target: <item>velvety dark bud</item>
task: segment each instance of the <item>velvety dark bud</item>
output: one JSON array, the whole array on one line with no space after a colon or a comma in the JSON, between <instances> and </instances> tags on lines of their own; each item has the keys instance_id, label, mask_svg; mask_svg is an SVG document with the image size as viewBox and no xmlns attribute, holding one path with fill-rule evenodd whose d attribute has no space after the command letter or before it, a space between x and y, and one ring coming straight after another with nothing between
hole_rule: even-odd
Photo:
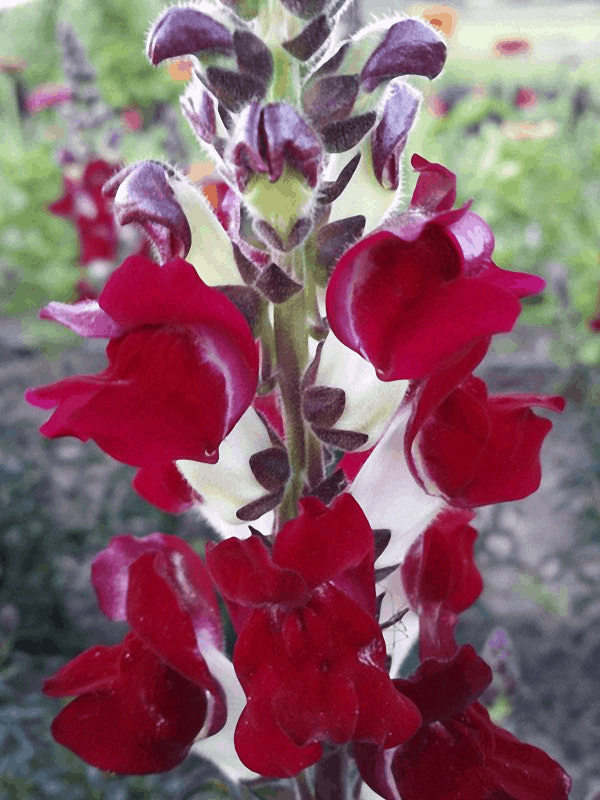
<instances>
[{"instance_id":1,"label":"velvety dark bud","mask_svg":"<svg viewBox=\"0 0 600 800\"><path fill-rule=\"evenodd\" d=\"M369 438L367 434L360 433L353 431L348 431L319 428L314 428L314 432L319 439L332 446L345 451L352 451L357 449L365 444Z\"/></svg>"},{"instance_id":2,"label":"velvety dark bud","mask_svg":"<svg viewBox=\"0 0 600 800\"><path fill-rule=\"evenodd\" d=\"M361 237L365 226L365 216L357 215L340 220L337 220L322 227L316 232L316 258L319 265L329 271L333 268L339 259L350 246Z\"/></svg>"},{"instance_id":3,"label":"velvety dark bud","mask_svg":"<svg viewBox=\"0 0 600 800\"><path fill-rule=\"evenodd\" d=\"M250 467L255 478L268 492L279 492L290 477L290 467L288 457L285 449L277 447L272 447L252 455L249 460Z\"/></svg>"},{"instance_id":4,"label":"velvety dark bud","mask_svg":"<svg viewBox=\"0 0 600 800\"><path fill-rule=\"evenodd\" d=\"M344 61L346 54L350 46L350 42L346 42L338 49L334 55L330 58L314 73L313 77L319 77L336 72Z\"/></svg>"},{"instance_id":5,"label":"velvety dark bud","mask_svg":"<svg viewBox=\"0 0 600 800\"><path fill-rule=\"evenodd\" d=\"M229 133L232 131L234 124L233 118L227 109L219 102L217 105L217 110L220 118L224 126Z\"/></svg>"},{"instance_id":6,"label":"velvety dark bud","mask_svg":"<svg viewBox=\"0 0 600 800\"><path fill-rule=\"evenodd\" d=\"M398 189L400 174L400 158L404 149L410 131L414 123L419 105L419 92L406 83L398 83L393 86L393 92L386 102L381 120L373 132L371 142L371 147L373 168L376 178L384 188L394 190Z\"/></svg>"},{"instance_id":7,"label":"velvety dark bud","mask_svg":"<svg viewBox=\"0 0 600 800\"><path fill-rule=\"evenodd\" d=\"M287 239L286 247L290 250L298 246L309 234L312 228L312 223L310 219L306 218L300 218L295 223Z\"/></svg>"},{"instance_id":8,"label":"velvety dark bud","mask_svg":"<svg viewBox=\"0 0 600 800\"><path fill-rule=\"evenodd\" d=\"M230 154L230 159L235 168L237 181L239 189L244 192L252 175L256 173L267 173L269 169L265 152L266 146L264 142L264 137L260 136L262 121L262 110L259 102L252 102L245 110L239 124L239 140L235 142Z\"/></svg>"},{"instance_id":9,"label":"velvety dark bud","mask_svg":"<svg viewBox=\"0 0 600 800\"><path fill-rule=\"evenodd\" d=\"M331 204L340 196L353 176L360 161L361 156L358 152L342 170L336 180L332 182L325 182L321 188L317 201L322 204Z\"/></svg>"},{"instance_id":10,"label":"velvety dark bud","mask_svg":"<svg viewBox=\"0 0 600 800\"><path fill-rule=\"evenodd\" d=\"M374 561L376 561L386 548L391 540L391 529L373 529L375 544Z\"/></svg>"},{"instance_id":11,"label":"velvety dark bud","mask_svg":"<svg viewBox=\"0 0 600 800\"><path fill-rule=\"evenodd\" d=\"M264 97L266 90L265 84L260 80L248 74L242 74L216 66L212 66L207 69L206 74L212 92L227 109L235 113L240 111L244 106L252 101Z\"/></svg>"},{"instance_id":12,"label":"velvety dark bud","mask_svg":"<svg viewBox=\"0 0 600 800\"><path fill-rule=\"evenodd\" d=\"M283 491L278 493L270 494L249 503L237 510L236 515L239 520L246 521L255 521L279 505L283 496Z\"/></svg>"},{"instance_id":13,"label":"velvety dark bud","mask_svg":"<svg viewBox=\"0 0 600 800\"><path fill-rule=\"evenodd\" d=\"M335 122L328 125L321 131L322 138L327 151L331 153L341 153L351 149L360 142L373 126L377 117L376 112L370 112L339 122Z\"/></svg>"},{"instance_id":14,"label":"velvety dark bud","mask_svg":"<svg viewBox=\"0 0 600 800\"><path fill-rule=\"evenodd\" d=\"M346 118L351 112L359 90L359 85L358 75L342 75L340 76L327 76L319 80L303 92L302 98L303 108L313 123L319 127L332 122L338 122Z\"/></svg>"},{"instance_id":15,"label":"velvety dark bud","mask_svg":"<svg viewBox=\"0 0 600 800\"><path fill-rule=\"evenodd\" d=\"M145 161L124 169L107 182L104 190L106 195L114 198L114 214L120 225L135 223L141 226L159 249L162 257L167 261L177 257L185 258L191 247L191 230L186 216L167 178L168 172L162 165L151 161Z\"/></svg>"},{"instance_id":16,"label":"velvety dark bud","mask_svg":"<svg viewBox=\"0 0 600 800\"><path fill-rule=\"evenodd\" d=\"M322 12L326 4L326 0L281 0L282 5L294 15L304 19L309 19Z\"/></svg>"},{"instance_id":17,"label":"velvety dark bud","mask_svg":"<svg viewBox=\"0 0 600 800\"><path fill-rule=\"evenodd\" d=\"M323 386L311 386L304 391L302 401L303 414L308 422L319 427L332 428L342 415L345 407L345 392L341 389Z\"/></svg>"},{"instance_id":18,"label":"velvety dark bud","mask_svg":"<svg viewBox=\"0 0 600 800\"><path fill-rule=\"evenodd\" d=\"M305 493L318 498L322 502L329 505L335 497L343 492L347 488L348 482L342 469L337 469L333 474Z\"/></svg>"},{"instance_id":19,"label":"velvety dark bud","mask_svg":"<svg viewBox=\"0 0 600 800\"><path fill-rule=\"evenodd\" d=\"M306 61L317 52L327 39L331 31L327 17L323 14L314 19L294 38L282 43L283 48L300 61Z\"/></svg>"},{"instance_id":20,"label":"velvety dark bud","mask_svg":"<svg viewBox=\"0 0 600 800\"><path fill-rule=\"evenodd\" d=\"M260 270L247 258L243 254L237 245L233 243L233 253L235 261L243 281L249 285L253 284L260 273Z\"/></svg>"},{"instance_id":21,"label":"velvety dark bud","mask_svg":"<svg viewBox=\"0 0 600 800\"><path fill-rule=\"evenodd\" d=\"M202 92L199 102L195 93L185 93L180 99L181 109L197 136L208 144L212 144L216 138L217 126L214 100L207 90Z\"/></svg>"},{"instance_id":22,"label":"velvety dark bud","mask_svg":"<svg viewBox=\"0 0 600 800\"><path fill-rule=\"evenodd\" d=\"M446 45L437 33L425 23L417 19L407 18L392 25L382 42L369 57L360 74L360 81L366 91L371 92L382 82L403 75L420 75L433 79L440 73L444 65L446 56Z\"/></svg>"},{"instance_id":23,"label":"velvety dark bud","mask_svg":"<svg viewBox=\"0 0 600 800\"><path fill-rule=\"evenodd\" d=\"M228 28L197 9L181 7L171 7L163 14L152 28L147 41L147 55L152 64L156 65L167 59L207 51L228 54L233 53L233 40Z\"/></svg>"},{"instance_id":24,"label":"velvety dark bud","mask_svg":"<svg viewBox=\"0 0 600 800\"><path fill-rule=\"evenodd\" d=\"M316 186L323 154L321 145L313 130L298 114L294 108L286 103L273 103L266 106L262 112L261 125L266 141L264 156L269 166L269 179L275 181L281 177L286 161L304 176L312 189Z\"/></svg>"},{"instance_id":25,"label":"velvety dark bud","mask_svg":"<svg viewBox=\"0 0 600 800\"><path fill-rule=\"evenodd\" d=\"M301 389L304 390L315 383L320 363L321 355L323 347L323 342L319 342L317 346L316 353L306 370L301 380Z\"/></svg>"},{"instance_id":26,"label":"velvety dark bud","mask_svg":"<svg viewBox=\"0 0 600 800\"><path fill-rule=\"evenodd\" d=\"M235 305L245 318L252 329L258 319L260 313L261 299L257 291L248 286L232 285L225 285L215 287L222 293Z\"/></svg>"},{"instance_id":27,"label":"velvety dark bud","mask_svg":"<svg viewBox=\"0 0 600 800\"><path fill-rule=\"evenodd\" d=\"M298 283L291 278L278 266L274 263L272 263L264 269L256 281L255 286L270 302L278 304L286 301L302 289L302 285Z\"/></svg>"},{"instance_id":28,"label":"velvety dark bud","mask_svg":"<svg viewBox=\"0 0 600 800\"><path fill-rule=\"evenodd\" d=\"M259 37L249 31L243 31L235 30L233 37L233 44L238 66L241 73L248 73L262 82L266 85L270 82L273 71L273 60L270 50Z\"/></svg>"}]
</instances>

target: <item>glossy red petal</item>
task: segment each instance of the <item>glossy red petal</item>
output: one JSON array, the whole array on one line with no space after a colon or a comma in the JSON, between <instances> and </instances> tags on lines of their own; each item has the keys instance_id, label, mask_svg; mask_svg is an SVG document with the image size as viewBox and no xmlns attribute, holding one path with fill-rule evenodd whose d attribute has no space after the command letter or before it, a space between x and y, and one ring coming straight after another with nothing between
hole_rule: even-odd
<instances>
[{"instance_id":1,"label":"glossy red petal","mask_svg":"<svg viewBox=\"0 0 600 800\"><path fill-rule=\"evenodd\" d=\"M451 209L456 199L456 175L442 165L430 162L416 153L411 157L411 165L419 174L410 204L411 208L417 208L428 213L446 211Z\"/></svg>"},{"instance_id":2,"label":"glossy red petal","mask_svg":"<svg viewBox=\"0 0 600 800\"><path fill-rule=\"evenodd\" d=\"M110 688L89 692L77 698L62 710L52 724L52 734L57 742L67 747L88 763L102 770L123 774L144 774L162 772L172 769L184 760L195 738L204 725L207 707L205 690L187 680L168 666L132 634L128 634L120 648L119 674Z\"/></svg>"},{"instance_id":3,"label":"glossy red petal","mask_svg":"<svg viewBox=\"0 0 600 800\"><path fill-rule=\"evenodd\" d=\"M294 570L302 575L310 589L334 579L352 567L357 567L367 555L372 557L374 544L372 531L362 509L353 497L347 493L338 496L329 507L314 497L300 499L300 513L295 519L288 522L278 533L273 548L273 561L281 567Z\"/></svg>"},{"instance_id":4,"label":"glossy red petal","mask_svg":"<svg viewBox=\"0 0 600 800\"><path fill-rule=\"evenodd\" d=\"M209 575L199 555L181 538L160 533L154 533L140 539L126 534L113 537L108 546L94 558L91 568L92 580L100 608L107 617L115 621L125 621L127 617L127 597L130 584L130 569L142 554L162 553L166 561L162 563L162 570L172 592L177 598L179 606L187 613L197 633L203 632L204 638L208 638L219 649L222 645L222 635L219 606Z\"/></svg>"},{"instance_id":5,"label":"glossy red petal","mask_svg":"<svg viewBox=\"0 0 600 800\"><path fill-rule=\"evenodd\" d=\"M43 691L46 695L56 697L73 696L101 689L109 690L117 677L121 655L121 645L113 646L106 646L101 645L90 648L73 659L65 665L53 676L43 681Z\"/></svg>"},{"instance_id":6,"label":"glossy red petal","mask_svg":"<svg viewBox=\"0 0 600 800\"><path fill-rule=\"evenodd\" d=\"M519 303L511 294L480 279L460 277L461 254L442 228L431 225L424 227L417 239L408 243L390 232L381 231L366 238L349 250L337 264L327 290L327 315L334 334L345 344L373 363L381 380L420 379L436 371L459 350L480 338L511 329L520 312Z\"/></svg>"},{"instance_id":7,"label":"glossy red petal","mask_svg":"<svg viewBox=\"0 0 600 800\"><path fill-rule=\"evenodd\" d=\"M211 674L199 649L198 642L206 637L207 643L214 644L211 634L214 623L213 609L209 609L207 615L204 599L193 592L182 559L174 558L170 564L163 552L147 552L136 559L129 569L129 582L126 604L127 621L135 635L162 660L187 679L205 688L212 693L217 702L223 703L221 689ZM198 623L202 616L209 617L211 625L205 632L202 622ZM197 628L192 622L192 612L196 617Z\"/></svg>"},{"instance_id":8,"label":"glossy red petal","mask_svg":"<svg viewBox=\"0 0 600 800\"><path fill-rule=\"evenodd\" d=\"M289 606L304 605L308 597L306 583L298 573L273 563L266 547L258 536L253 535L243 541L232 537L218 544L207 543L206 552L206 564L213 580L221 593L228 599L242 605L254 607L275 603L281 603Z\"/></svg>"},{"instance_id":9,"label":"glossy red petal","mask_svg":"<svg viewBox=\"0 0 600 800\"><path fill-rule=\"evenodd\" d=\"M143 498L148 502L166 513L179 514L189 509L197 502L201 502L201 496L194 491L181 474L173 462L150 467L143 467L138 470L132 482L132 488Z\"/></svg>"}]
</instances>

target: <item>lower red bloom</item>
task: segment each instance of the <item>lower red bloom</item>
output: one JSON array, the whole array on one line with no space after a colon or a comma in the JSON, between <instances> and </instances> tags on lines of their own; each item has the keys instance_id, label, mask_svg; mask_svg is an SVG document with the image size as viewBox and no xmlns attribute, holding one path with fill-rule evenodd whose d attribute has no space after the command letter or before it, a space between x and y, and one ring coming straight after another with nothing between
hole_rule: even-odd
<instances>
[{"instance_id":1,"label":"lower red bloom","mask_svg":"<svg viewBox=\"0 0 600 800\"><path fill-rule=\"evenodd\" d=\"M358 504L347 494L339 496L329 508L314 498L301 499L302 513L278 533L271 556L257 536L241 541L233 538L207 548L207 563L213 579L227 601L239 634L234 653L234 667L249 701L236 728L235 743L238 754L246 766L269 777L291 776L321 758L323 742L371 741L386 748L407 740L420 725L420 716L411 702L395 691L385 668L385 642L375 618L373 557L374 543L372 531Z\"/></svg>"},{"instance_id":2,"label":"lower red bloom","mask_svg":"<svg viewBox=\"0 0 600 800\"><path fill-rule=\"evenodd\" d=\"M415 478L425 489L428 481L433 493L440 494L454 505L469 508L524 498L537 490L541 480L540 451L544 439L552 427L551 421L533 414L532 405L558 412L563 411L566 405L563 397L526 394L488 396L486 385L482 380L471 375L434 408L427 408L429 401L425 393L431 388L424 385L424 394L415 401L413 415L407 429L405 443L407 460ZM434 376L428 380L430 384L437 380Z\"/></svg>"},{"instance_id":3,"label":"lower red bloom","mask_svg":"<svg viewBox=\"0 0 600 800\"><path fill-rule=\"evenodd\" d=\"M491 670L475 653L470 645L465 645L450 659L426 659L410 679L394 681L397 689L413 700L421 712L424 722L420 731L408 742L390 751L379 750L371 745L356 744L354 749L358 767L365 782L387 800L475 800L566 800L571 786L570 778L558 764L541 750L523 742L492 722L484 706L475 701L491 680Z\"/></svg>"},{"instance_id":4,"label":"lower red bloom","mask_svg":"<svg viewBox=\"0 0 600 800\"><path fill-rule=\"evenodd\" d=\"M97 768L122 774L146 774L170 770L184 760L199 732L209 737L225 725L226 711L222 688L209 671L200 648L219 648L222 637L217 602L202 561L190 547L176 537L153 534L140 540L127 536L116 537L94 562L92 575L102 610L113 620L127 619L131 630L120 645L92 647L74 659L44 682L43 691L50 696L77 696L58 715L52 724L52 734L57 741Z\"/></svg>"}]
</instances>

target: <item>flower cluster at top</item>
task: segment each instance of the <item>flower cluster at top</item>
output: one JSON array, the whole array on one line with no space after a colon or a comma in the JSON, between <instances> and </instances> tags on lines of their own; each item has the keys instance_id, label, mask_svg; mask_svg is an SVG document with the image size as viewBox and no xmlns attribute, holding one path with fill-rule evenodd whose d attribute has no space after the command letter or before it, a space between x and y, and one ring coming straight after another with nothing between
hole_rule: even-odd
<instances>
[{"instance_id":1,"label":"flower cluster at top","mask_svg":"<svg viewBox=\"0 0 600 800\"><path fill-rule=\"evenodd\" d=\"M137 469L132 487L149 502L172 514L196 508L222 539L206 545L203 559L187 542L162 534L116 536L93 561L92 579L103 614L130 627L121 645L92 647L44 682L46 694L72 697L51 726L55 739L99 769L130 775L170 770L193 751L214 760L233 780L292 777L324 760L337 763L337 782L349 780L352 757L369 792L390 800L561 800L569 795L570 778L549 756L494 724L478 699L492 680L491 670L469 644L459 646L454 635L457 619L483 591L474 556L473 508L526 497L540 486L540 449L552 423L533 409L562 412L564 399L531 394L489 395L484 381L474 375L495 334L512 330L520 311L519 300L543 290L541 278L500 268L493 262L494 235L468 203L456 208L456 177L448 168L412 154L417 186L406 204L402 187L404 150L421 101L406 76L436 77L444 65L446 48L438 33L423 20L402 15L345 35L345 3L325 0L233 0L225 5L203 2L168 8L150 28L146 46L152 64L187 56L194 68L181 102L183 114L215 163L216 174L195 185L169 164L148 160L123 168L102 185L118 223L142 229L152 253L131 255L114 271L97 299L48 304L40 315L87 337L106 338L108 367L97 375L76 375L27 392L28 402L53 412L40 431L46 436L91 439L110 456ZM226 656L218 592L237 635L232 660ZM396 677L416 640L421 663L412 676ZM316 769L306 786L320 797L330 776Z\"/></svg>"}]
</instances>

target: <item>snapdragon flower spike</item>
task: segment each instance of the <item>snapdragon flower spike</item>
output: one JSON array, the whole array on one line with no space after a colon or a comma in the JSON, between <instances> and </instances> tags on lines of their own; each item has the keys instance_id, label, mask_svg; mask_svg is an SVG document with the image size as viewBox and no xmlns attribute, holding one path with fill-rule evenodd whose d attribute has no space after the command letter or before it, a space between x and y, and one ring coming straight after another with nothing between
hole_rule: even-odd
<instances>
[{"instance_id":1,"label":"snapdragon flower spike","mask_svg":"<svg viewBox=\"0 0 600 800\"><path fill-rule=\"evenodd\" d=\"M114 173L117 167L101 159L94 159L86 164L82 177L78 180L63 176L63 196L47 206L49 212L72 222L77 231L80 245L80 262L84 266L97 259L113 260L116 256L118 248L118 238L110 201L102 195L102 186Z\"/></svg>"},{"instance_id":2,"label":"snapdragon flower spike","mask_svg":"<svg viewBox=\"0 0 600 800\"><path fill-rule=\"evenodd\" d=\"M238 634L233 663L248 700L236 729L235 744L240 759L248 767L268 777L292 776L321 758L323 742L369 741L386 748L407 740L420 725L420 717L412 703L395 693L385 667L385 644L375 617L373 558L373 533L358 504L348 494L341 494L328 507L314 497L300 499L301 513L278 532L271 554L257 535L243 541L232 539L207 547L207 565L213 579L228 604Z\"/></svg>"},{"instance_id":3,"label":"snapdragon flower spike","mask_svg":"<svg viewBox=\"0 0 600 800\"><path fill-rule=\"evenodd\" d=\"M552 421L534 414L532 405L561 413L567 405L563 397L526 394L488 395L485 383L471 374L440 403L432 408L429 390L437 381L437 376L432 376L428 383L414 398L414 412L406 430L405 451L412 474L422 487L432 494L441 494L451 505L469 508L522 499L538 490L541 480L540 451L544 440L552 427Z\"/></svg>"},{"instance_id":4,"label":"snapdragon flower spike","mask_svg":"<svg viewBox=\"0 0 600 800\"><path fill-rule=\"evenodd\" d=\"M59 406L40 431L49 438L71 435L85 441L91 438L113 458L133 466L152 467L184 458L215 463L218 459L218 447L254 399L258 378L258 349L246 320L232 303L217 290L203 284L192 266L179 258L160 266L139 256L131 256L111 275L96 304L87 302L78 307L52 302L42 313L42 318L53 319L88 337L110 337L106 352L110 363L105 371L96 375L70 377L53 384L28 391L25 398L35 406L48 409Z\"/></svg>"},{"instance_id":5,"label":"snapdragon flower spike","mask_svg":"<svg viewBox=\"0 0 600 800\"><path fill-rule=\"evenodd\" d=\"M474 513L466 510L446 509L436 517L434 521L411 546L401 566L401 575L409 607L419 615L419 650L421 660L435 656L452 657L458 648L453 636L458 616L475 602L483 590L483 581L474 561L473 550L477 532L469 523L475 517Z\"/></svg>"},{"instance_id":6,"label":"snapdragon flower spike","mask_svg":"<svg viewBox=\"0 0 600 800\"><path fill-rule=\"evenodd\" d=\"M197 736L212 736L224 727L227 713L223 688L211 673L202 653L221 650L223 639L218 606L209 576L201 559L190 546L177 537L155 533L140 539L125 535L113 538L109 546L96 557L92 565L92 578L101 610L110 620L127 622L131 629L119 646L93 646L72 660L44 682L43 691L53 697L76 696L57 716L52 725L52 734L57 741L97 768L120 774L146 774L170 770L183 761Z\"/></svg>"},{"instance_id":7,"label":"snapdragon flower spike","mask_svg":"<svg viewBox=\"0 0 600 800\"><path fill-rule=\"evenodd\" d=\"M370 787L386 800L461 800L466 797L472 800L567 800L571 786L571 780L561 767L540 749L520 741L514 736L491 721L487 711L476 699L491 681L491 670L475 653L471 645L465 645L450 659L427 659L408 680L398 679L393 682L398 690L413 700L423 716L423 727L410 741L392 750L385 751L366 744L355 744L354 751L361 776Z\"/></svg>"},{"instance_id":8,"label":"snapdragon flower spike","mask_svg":"<svg viewBox=\"0 0 600 800\"><path fill-rule=\"evenodd\" d=\"M456 210L448 210L448 202L454 191L454 176L442 167L413 155L412 164L420 173L408 212L389 220L346 252L335 268L327 289L326 304L328 321L338 339L374 365L380 380L421 379L444 367L458 351L491 334L511 330L520 312L518 298L539 292L545 281L535 276L501 270L491 260L494 242L491 230L481 218L471 212L468 205ZM440 197L440 183L445 189Z\"/></svg>"}]
</instances>

